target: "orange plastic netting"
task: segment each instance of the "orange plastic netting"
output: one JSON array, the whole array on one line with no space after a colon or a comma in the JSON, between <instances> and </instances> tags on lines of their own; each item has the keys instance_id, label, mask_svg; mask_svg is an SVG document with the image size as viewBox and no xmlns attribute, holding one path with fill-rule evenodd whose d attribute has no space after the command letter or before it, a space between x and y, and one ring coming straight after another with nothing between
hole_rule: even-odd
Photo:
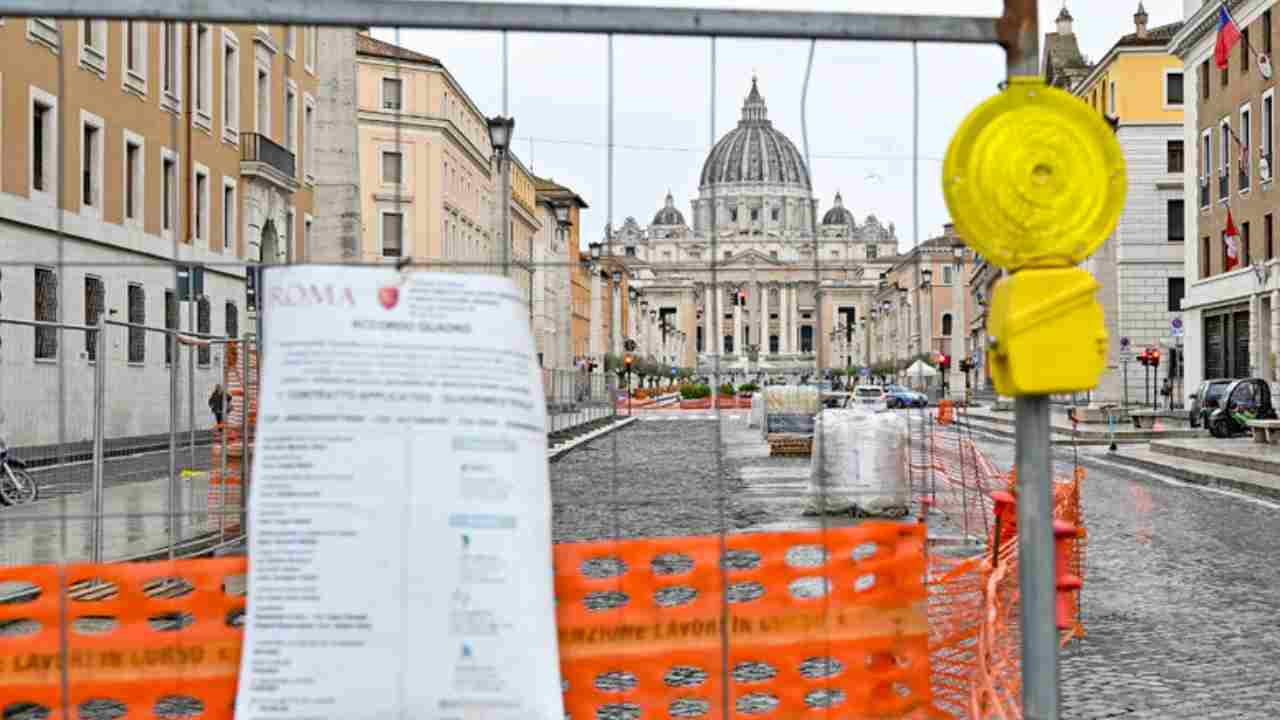
<instances>
[{"instance_id":1,"label":"orange plastic netting","mask_svg":"<svg viewBox=\"0 0 1280 720\"><path fill-rule=\"evenodd\" d=\"M945 512L955 502L1003 513L1001 521L989 516L988 547L999 546L999 556L972 546L927 546L925 524L881 521L822 531L660 538L566 544L555 546L557 618L566 712L576 718L652 718L719 717L726 697L733 717L797 717L828 708L840 718L1020 718L1020 649L1017 534L1011 507L995 508L990 498L965 498L978 487L1015 491L1012 473L999 474L972 444L954 443L955 453L935 452L939 504ZM39 717L63 718L62 642L67 649L67 705L78 718L96 703L116 703L113 717L169 717L198 706L203 719L231 718L240 654L245 558L144 563L0 568L0 711L5 717L45 709ZM1079 501L1084 470L1055 482L1055 517L1079 528L1067 541L1072 573L1083 579L1086 538ZM1064 593L1068 609L1062 642L1084 634L1077 589ZM954 463L970 464L962 481Z\"/></svg>"}]
</instances>

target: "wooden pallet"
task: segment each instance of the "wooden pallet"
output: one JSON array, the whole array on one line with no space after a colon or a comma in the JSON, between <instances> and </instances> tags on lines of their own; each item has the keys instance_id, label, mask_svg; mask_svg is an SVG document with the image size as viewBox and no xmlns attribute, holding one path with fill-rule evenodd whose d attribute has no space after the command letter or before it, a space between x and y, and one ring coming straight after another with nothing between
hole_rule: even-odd
<instances>
[{"instance_id":1,"label":"wooden pallet","mask_svg":"<svg viewBox=\"0 0 1280 720\"><path fill-rule=\"evenodd\" d=\"M774 436L769 438L770 456L799 457L811 456L813 441L812 437L780 437Z\"/></svg>"}]
</instances>

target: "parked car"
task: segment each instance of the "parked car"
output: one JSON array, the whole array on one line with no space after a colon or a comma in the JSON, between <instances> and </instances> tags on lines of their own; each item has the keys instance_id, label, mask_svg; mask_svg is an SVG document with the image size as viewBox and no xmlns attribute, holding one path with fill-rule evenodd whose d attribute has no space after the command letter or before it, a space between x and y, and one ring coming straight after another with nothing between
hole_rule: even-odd
<instances>
[{"instance_id":1,"label":"parked car","mask_svg":"<svg viewBox=\"0 0 1280 720\"><path fill-rule=\"evenodd\" d=\"M1248 432L1248 420L1273 420L1278 417L1272 402L1269 384L1260 377L1232 381L1223 394L1218 408L1209 415L1208 426L1212 435L1219 438L1226 438Z\"/></svg>"},{"instance_id":2,"label":"parked car","mask_svg":"<svg viewBox=\"0 0 1280 720\"><path fill-rule=\"evenodd\" d=\"M922 408L928 406L928 400L925 395L900 385L890 385L885 388L885 399L889 409L914 407Z\"/></svg>"},{"instance_id":3,"label":"parked car","mask_svg":"<svg viewBox=\"0 0 1280 720\"><path fill-rule=\"evenodd\" d=\"M1190 395L1189 422L1191 427L1209 427L1208 420L1210 414L1219 407L1220 400L1224 392L1234 380L1218 378L1206 380Z\"/></svg>"},{"instance_id":4,"label":"parked car","mask_svg":"<svg viewBox=\"0 0 1280 720\"><path fill-rule=\"evenodd\" d=\"M874 405L878 406L884 404L886 396L884 388L880 386L868 385L860 385L855 388L853 395L855 404L860 405Z\"/></svg>"}]
</instances>

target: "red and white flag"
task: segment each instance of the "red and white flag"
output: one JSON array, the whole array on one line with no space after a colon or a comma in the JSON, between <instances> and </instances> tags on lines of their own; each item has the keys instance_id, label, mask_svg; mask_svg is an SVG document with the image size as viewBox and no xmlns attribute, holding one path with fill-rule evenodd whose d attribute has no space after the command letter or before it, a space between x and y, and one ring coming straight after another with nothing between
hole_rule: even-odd
<instances>
[{"instance_id":1,"label":"red and white flag","mask_svg":"<svg viewBox=\"0 0 1280 720\"><path fill-rule=\"evenodd\" d=\"M1226 262L1225 271L1228 272L1239 266L1239 239L1238 232L1234 224L1230 209L1228 209L1227 221L1224 233L1224 239L1226 246Z\"/></svg>"},{"instance_id":2,"label":"red and white flag","mask_svg":"<svg viewBox=\"0 0 1280 720\"><path fill-rule=\"evenodd\" d=\"M1237 24L1223 3L1219 7L1215 48L1215 63L1220 70L1228 67L1229 54L1234 45L1242 39L1242 35Z\"/></svg>"}]
</instances>

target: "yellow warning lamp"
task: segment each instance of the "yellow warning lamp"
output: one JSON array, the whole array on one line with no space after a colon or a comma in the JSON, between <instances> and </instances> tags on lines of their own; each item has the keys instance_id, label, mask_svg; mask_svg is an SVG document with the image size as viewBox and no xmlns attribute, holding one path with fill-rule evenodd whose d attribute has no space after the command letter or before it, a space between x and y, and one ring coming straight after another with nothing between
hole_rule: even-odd
<instances>
[{"instance_id":1,"label":"yellow warning lamp","mask_svg":"<svg viewBox=\"0 0 1280 720\"><path fill-rule=\"evenodd\" d=\"M993 264L1015 273L998 283L992 294L988 324L988 359L997 392L1009 396L1042 395L1086 390L1095 387L1105 366L1106 338L1102 311L1096 300L1097 283L1088 273L1075 267L1097 249L1114 229L1124 205L1126 186L1124 159L1111 127L1082 101L1033 77L1014 77L1003 92L980 105L962 122L944 158L943 191L957 231L970 247Z\"/></svg>"}]
</instances>

